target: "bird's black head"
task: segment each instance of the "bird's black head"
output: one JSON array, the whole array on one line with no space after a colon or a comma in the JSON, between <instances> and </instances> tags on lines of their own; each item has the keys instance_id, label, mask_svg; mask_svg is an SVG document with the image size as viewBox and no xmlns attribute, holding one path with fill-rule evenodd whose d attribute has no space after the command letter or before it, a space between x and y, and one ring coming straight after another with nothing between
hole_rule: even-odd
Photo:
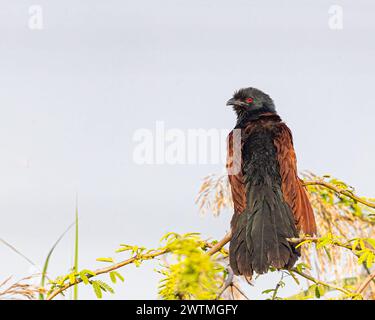
<instances>
[{"instance_id":1,"label":"bird's black head","mask_svg":"<svg viewBox=\"0 0 375 320\"><path fill-rule=\"evenodd\" d=\"M250 87L248 88L243 88L235 92L232 99L228 100L227 105L231 105L235 111L239 119L243 119L248 118L249 120L256 119L260 115L266 113L276 113L275 107L273 101L270 96L259 90L255 88Z\"/></svg>"}]
</instances>

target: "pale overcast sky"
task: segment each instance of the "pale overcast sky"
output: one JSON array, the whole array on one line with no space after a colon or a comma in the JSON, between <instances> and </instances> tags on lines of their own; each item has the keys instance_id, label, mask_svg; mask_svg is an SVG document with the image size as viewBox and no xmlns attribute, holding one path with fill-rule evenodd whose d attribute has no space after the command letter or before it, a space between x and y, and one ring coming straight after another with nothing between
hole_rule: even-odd
<instances>
[{"instance_id":1,"label":"pale overcast sky","mask_svg":"<svg viewBox=\"0 0 375 320\"><path fill-rule=\"evenodd\" d=\"M42 264L51 245L74 218L75 198L78 193L80 221L80 267L94 268L101 265L94 258L111 255L121 242L154 247L165 232L200 232L206 237L220 238L228 229L231 212L225 212L220 217L200 216L194 202L201 180L206 174L223 172L222 165L160 165L140 166L133 163L134 131L140 128L154 129L157 120L164 121L166 128L193 129L231 129L235 121L233 111L224 105L236 88L254 86L273 96L278 111L293 131L300 170L310 170L319 174L330 173L354 185L360 195L374 196L374 112L375 40L374 0L342 1L298 1L203 0L77 1L19 1L0 0L0 216L0 237L8 241L38 264ZM116 299L157 298L157 277L153 271L157 264L146 262L140 269L124 268L125 284L116 285ZM29 264L0 243L0 281L13 274L17 277L29 274ZM52 258L50 270L53 276L65 273L72 264L73 236L71 232L61 243ZM43 11L43 30L31 30L28 26L30 5L39 4ZM343 30L333 30L328 27L330 5L341 5L343 9ZM262 290L273 285L280 278L273 275L260 277L255 288L248 289L250 297L260 298ZM81 287L81 298L94 298L92 291ZM291 289L285 289L280 295L291 293Z\"/></svg>"}]
</instances>

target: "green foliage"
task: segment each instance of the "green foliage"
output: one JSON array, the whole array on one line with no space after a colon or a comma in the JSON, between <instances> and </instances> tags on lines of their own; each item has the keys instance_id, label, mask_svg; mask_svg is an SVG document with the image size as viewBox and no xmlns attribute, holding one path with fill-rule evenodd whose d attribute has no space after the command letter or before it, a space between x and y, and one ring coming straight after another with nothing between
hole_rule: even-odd
<instances>
[{"instance_id":1,"label":"green foliage","mask_svg":"<svg viewBox=\"0 0 375 320\"><path fill-rule=\"evenodd\" d=\"M375 261L375 256L374 252L375 246L375 239L367 238L357 238L352 240L353 241L352 246L352 251L359 257L358 260L358 264L365 264L368 269L370 269L374 263Z\"/></svg>"},{"instance_id":2,"label":"green foliage","mask_svg":"<svg viewBox=\"0 0 375 320\"><path fill-rule=\"evenodd\" d=\"M316 243L316 248L319 249L325 248L328 246L335 245L339 245L341 244L340 239L341 241L341 237L330 234L332 233L327 233L326 235L316 240L312 238L308 238L297 245L296 248L298 248L303 245L308 244Z\"/></svg>"},{"instance_id":3,"label":"green foliage","mask_svg":"<svg viewBox=\"0 0 375 320\"><path fill-rule=\"evenodd\" d=\"M309 289L310 290L314 292L316 298L320 299L326 292L326 286L325 286L318 284L314 284L310 286Z\"/></svg>"},{"instance_id":4,"label":"green foliage","mask_svg":"<svg viewBox=\"0 0 375 320\"><path fill-rule=\"evenodd\" d=\"M205 250L206 246L205 242L196 234L186 234L181 236L175 233L171 233L164 236L162 240L166 241L166 247L170 250L174 263L165 266L159 272L165 277L160 281L159 294L163 299L171 300L202 299L215 299L223 282L223 275L224 267L217 262L207 254Z\"/></svg>"},{"instance_id":5,"label":"green foliage","mask_svg":"<svg viewBox=\"0 0 375 320\"><path fill-rule=\"evenodd\" d=\"M120 244L120 248L116 250L117 253L122 252L129 251L133 256L133 254L138 255L142 254L146 249L145 247L133 246L126 244ZM149 250L149 252L151 251L153 250Z\"/></svg>"},{"instance_id":6,"label":"green foliage","mask_svg":"<svg viewBox=\"0 0 375 320\"><path fill-rule=\"evenodd\" d=\"M160 241L164 244L160 248L148 250L144 247L121 244L119 249L115 252L129 252L131 257L129 261L139 267L144 260L151 259L160 254L168 254L170 262L157 271L165 277L160 281L159 294L163 299L212 299L216 298L225 278L227 274L221 264L217 262L217 258L209 256L206 251L217 242L209 243L201 239L198 233L189 233L182 235L175 233L167 233ZM95 294L99 299L103 297L103 292L115 293L113 288L101 280L91 278L98 276L91 270L85 269L79 272L72 272L51 282L50 294L54 289L63 288L68 285L76 286L81 281L87 285L91 285ZM123 282L125 278L118 272L113 270L107 273L112 283L116 283L118 279ZM98 258L96 261L114 263L113 258ZM215 255L226 257L225 251L219 252Z\"/></svg>"},{"instance_id":7,"label":"green foliage","mask_svg":"<svg viewBox=\"0 0 375 320\"><path fill-rule=\"evenodd\" d=\"M109 257L107 258L97 258L96 260L100 262L105 262L114 263L114 262L113 258Z\"/></svg>"},{"instance_id":8,"label":"green foliage","mask_svg":"<svg viewBox=\"0 0 375 320\"><path fill-rule=\"evenodd\" d=\"M84 284L89 284L89 278L88 278L86 270L82 270L79 274L79 275L82 280Z\"/></svg>"},{"instance_id":9,"label":"green foliage","mask_svg":"<svg viewBox=\"0 0 375 320\"><path fill-rule=\"evenodd\" d=\"M216 299L228 274L218 258L227 258L227 253L224 249L218 252L212 257L206 253L217 241L208 242L202 239L198 233L189 233L181 235L176 233L168 233L161 238L162 246L157 249L148 250L144 247L122 244L116 252L129 252L131 257L129 261L139 267L144 260L151 259L159 255L166 254L166 262L158 272L163 276L159 286L159 294L162 299L175 300L199 299L200 300ZM296 246L298 247L315 244L318 250L325 250L328 255L331 246L340 246L353 252L358 258L358 264L365 263L369 269L373 266L374 260L375 239L369 238L356 238L344 243L341 237L329 233L319 238L307 238ZM319 299L331 290L339 290L346 294L341 298L360 299L361 295L356 294L349 283L344 283L342 288L333 283L324 283L309 276L304 276L306 271L311 271L310 266L302 262L296 265L293 270L288 270L287 274L291 276L299 286L300 282L295 272L314 282L303 293L291 297L301 299ZM113 288L103 281L91 278L98 276L95 272L84 268L79 272L72 272L51 282L50 292L57 288L62 288L68 284L76 286L81 281L87 285L91 285L95 294L99 298L103 298L103 292L114 294ZM284 287L285 283L282 278L277 284L275 288L265 290L262 294L272 294L269 299L276 300L283 299L278 296L279 289ZM112 270L107 273L112 283L116 283L118 279L123 282L124 278L118 271ZM98 258L96 261L114 263L113 258ZM271 267L272 272L277 271Z\"/></svg>"},{"instance_id":10,"label":"green foliage","mask_svg":"<svg viewBox=\"0 0 375 320\"><path fill-rule=\"evenodd\" d=\"M375 246L375 239L369 238L356 238L352 239L347 243L343 242L341 237L333 235L329 233L324 236L317 239L310 238L303 241L299 243L296 247L297 248L303 245L307 244L309 245L315 242L317 249L324 249L329 258L330 256L329 250L327 248L334 245L343 247L352 250L353 253L358 256L358 264L363 264L364 262L366 266L369 270L375 262L375 256L374 252ZM350 247L350 242L352 244Z\"/></svg>"},{"instance_id":11,"label":"green foliage","mask_svg":"<svg viewBox=\"0 0 375 320\"><path fill-rule=\"evenodd\" d=\"M117 278L122 282L124 282L124 278L121 274L116 271L111 271L109 275L110 275L110 280L111 278L112 283L116 283L117 282Z\"/></svg>"},{"instance_id":12,"label":"green foliage","mask_svg":"<svg viewBox=\"0 0 375 320\"><path fill-rule=\"evenodd\" d=\"M102 298L102 291L100 286L98 282L96 281L92 281L91 284L94 292L97 298L100 299Z\"/></svg>"},{"instance_id":13,"label":"green foliage","mask_svg":"<svg viewBox=\"0 0 375 320\"><path fill-rule=\"evenodd\" d=\"M298 263L295 267L297 271L302 272L307 269L310 270L311 270L311 267L308 265L304 263Z\"/></svg>"},{"instance_id":14,"label":"green foliage","mask_svg":"<svg viewBox=\"0 0 375 320\"><path fill-rule=\"evenodd\" d=\"M296 300L319 299L328 293L337 290L331 287L319 284L315 284L311 285L305 290L297 294L291 296L286 299L290 300ZM354 292L359 281L363 280L363 276L359 279L356 277L343 278L340 282L334 281L327 284L332 285L339 286L350 291ZM319 291L317 295L317 290ZM343 298L345 297L340 297Z\"/></svg>"},{"instance_id":15,"label":"green foliage","mask_svg":"<svg viewBox=\"0 0 375 320\"><path fill-rule=\"evenodd\" d=\"M112 287L103 281L101 280L92 280L91 283L93 290L98 299L100 299L103 297L103 293L101 292L108 292L112 294L114 294L114 291Z\"/></svg>"},{"instance_id":16,"label":"green foliage","mask_svg":"<svg viewBox=\"0 0 375 320\"><path fill-rule=\"evenodd\" d=\"M48 290L48 295L54 290L57 288L63 288L68 282L71 284L76 284L80 280L85 284L91 284L89 280L89 278L96 276L96 272L86 269L84 269L78 272L72 272L66 275L57 277L55 280L51 280L49 281L50 285L49 292Z\"/></svg>"},{"instance_id":17,"label":"green foliage","mask_svg":"<svg viewBox=\"0 0 375 320\"><path fill-rule=\"evenodd\" d=\"M337 189L339 193L332 190L328 188L323 188L318 185L308 185L307 188L310 193L313 194L319 195L320 199L324 201L328 205L333 206L337 206L342 209L347 210L354 216L367 221L373 223L375 222L375 211L374 209L359 202L350 197L350 195L356 198L355 193L354 195L355 189L343 181L336 178L334 178L329 175L324 175L321 180L331 185ZM361 199L371 203L375 203L375 199L366 197L357 197L357 199Z\"/></svg>"}]
</instances>

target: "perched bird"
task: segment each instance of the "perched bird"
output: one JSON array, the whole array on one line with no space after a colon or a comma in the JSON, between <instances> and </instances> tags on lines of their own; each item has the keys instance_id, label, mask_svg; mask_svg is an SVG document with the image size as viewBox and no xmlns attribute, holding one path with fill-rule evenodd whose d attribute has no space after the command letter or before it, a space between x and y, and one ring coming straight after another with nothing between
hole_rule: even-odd
<instances>
[{"instance_id":1,"label":"perched bird","mask_svg":"<svg viewBox=\"0 0 375 320\"><path fill-rule=\"evenodd\" d=\"M300 231L306 234L312 235L316 233L316 224L312 208L302 183L297 174L296 159L291 131L276 112L274 103L270 96L255 88L250 88L239 89L226 104L232 106L237 116L237 122L235 127L228 136L228 145L227 166L228 174L234 206L234 212L231 222L232 237L230 242L229 251L230 265L235 275L243 275L251 279L253 272L260 274L266 273L271 266L278 269L292 268L301 253L286 239L298 237Z\"/></svg>"}]
</instances>

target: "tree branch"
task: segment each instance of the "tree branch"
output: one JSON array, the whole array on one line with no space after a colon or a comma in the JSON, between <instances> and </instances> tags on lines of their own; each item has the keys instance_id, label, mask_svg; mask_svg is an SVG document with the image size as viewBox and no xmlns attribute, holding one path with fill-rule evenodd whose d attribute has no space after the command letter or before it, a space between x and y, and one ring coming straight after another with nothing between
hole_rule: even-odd
<instances>
[{"instance_id":1,"label":"tree branch","mask_svg":"<svg viewBox=\"0 0 375 320\"><path fill-rule=\"evenodd\" d=\"M375 277L375 271L373 271L365 280L358 288L356 291L357 294L361 294L367 287Z\"/></svg>"},{"instance_id":2,"label":"tree branch","mask_svg":"<svg viewBox=\"0 0 375 320\"><path fill-rule=\"evenodd\" d=\"M148 260L153 259L156 257L166 254L169 250L167 249L162 249L156 251L152 253L140 255L135 256L121 262L117 263L105 268L98 269L94 271L95 275L95 276L113 271L122 267L129 264L133 263L137 260ZM50 294L48 295L47 300L51 300L59 294L65 291L69 288L73 286L82 282L83 280L80 278L76 278L74 282L72 284L71 282L67 283L63 286L62 287L55 290ZM87 278L91 278L94 276L92 275L87 275Z\"/></svg>"},{"instance_id":3,"label":"tree branch","mask_svg":"<svg viewBox=\"0 0 375 320\"><path fill-rule=\"evenodd\" d=\"M315 283L316 284L326 286L344 293L345 294L349 296L353 296L353 292L350 291L330 283L324 282L313 277L303 272L296 269L297 268L293 268L289 271L291 271L298 274L303 277Z\"/></svg>"},{"instance_id":4,"label":"tree branch","mask_svg":"<svg viewBox=\"0 0 375 320\"><path fill-rule=\"evenodd\" d=\"M363 199L357 196L350 191L349 190L341 189L334 185L325 181L319 180L315 180L311 181L302 181L305 186L317 185L322 186L331 190L337 193L338 194L346 196L350 198L367 206L375 209L375 203L370 202Z\"/></svg>"},{"instance_id":5,"label":"tree branch","mask_svg":"<svg viewBox=\"0 0 375 320\"><path fill-rule=\"evenodd\" d=\"M213 246L212 246L210 250L207 251L207 254L211 256L212 255L216 253L222 249L230 240L232 235L231 236L231 232L228 232L224 237L223 239L222 239Z\"/></svg>"},{"instance_id":6,"label":"tree branch","mask_svg":"<svg viewBox=\"0 0 375 320\"><path fill-rule=\"evenodd\" d=\"M95 276L102 274L108 273L115 270L119 269L125 266L133 263L138 260L149 260L165 254L169 252L169 249L164 248L151 253L134 256L128 259L112 265L108 267L98 269L94 271ZM223 239L222 239L210 248L206 253L211 256L218 252L229 242L231 237L231 233L230 232L225 235ZM65 291L69 288L82 282L82 278L76 278L74 282L70 282L65 284L48 295L47 300L51 300L61 293ZM94 275L87 275L88 278L92 278Z\"/></svg>"},{"instance_id":7,"label":"tree branch","mask_svg":"<svg viewBox=\"0 0 375 320\"><path fill-rule=\"evenodd\" d=\"M359 244L354 248L348 243L342 243L336 240L331 240L333 241L329 244L332 245L333 245L347 249L351 251L357 256L359 255L354 251L361 251L362 249ZM295 244L298 244L304 241L309 241L315 243L317 243L322 239L318 237L302 237L300 238L287 238L288 242ZM366 248L375 253L373 249L365 244Z\"/></svg>"}]
</instances>

